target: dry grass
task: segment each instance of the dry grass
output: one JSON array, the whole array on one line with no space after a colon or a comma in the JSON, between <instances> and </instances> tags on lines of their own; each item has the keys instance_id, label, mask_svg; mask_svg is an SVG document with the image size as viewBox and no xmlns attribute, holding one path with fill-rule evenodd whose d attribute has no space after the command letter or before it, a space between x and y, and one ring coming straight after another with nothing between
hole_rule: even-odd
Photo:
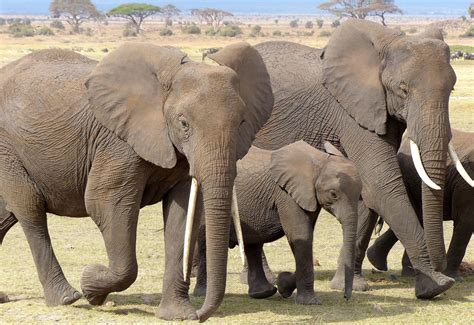
<instances>
[{"instance_id":1,"label":"dry grass","mask_svg":"<svg viewBox=\"0 0 474 325\"><path fill-rule=\"evenodd\" d=\"M237 249L230 252L227 294L223 304L215 315L210 319L210 323L292 323L296 322L313 323L331 322L350 323L474 323L474 277L469 278L432 301L421 301L414 298L413 280L400 277L401 244L397 244L390 258L391 271L383 274L372 274L367 262L364 271L368 277L373 290L365 293L354 293L352 299L346 303L341 292L334 291L329 288L329 282L335 270L338 251L342 241L340 228L335 219L323 212L316 226L314 254L321 266L315 267L317 293L323 300L323 306L296 306L291 299L283 299L278 296L263 300L251 300L247 295L247 287L239 283L240 261ZM140 270L136 283L124 292L111 295L108 300L116 304L91 308L83 298L72 306L49 308L45 306L40 285L28 246L20 227L16 225L7 236L0 250L0 291L7 292L14 301L0 306L0 323L62 322L95 323L155 323L154 311L160 300L164 262L164 256L161 206L157 205L141 210L137 250ZM237 39L218 37L183 35L176 26L174 37L160 37L157 32L161 24L146 24L147 33L139 38L125 38L121 36L122 25L116 24L91 26L95 29L95 36L73 35L63 32L52 37L36 36L32 38L15 39L0 33L0 67L34 50L53 47L72 48L83 54L96 59L102 58L106 54L100 50L107 47L110 51L127 40L152 42L157 44L178 46L195 60L200 60L200 49L209 47L224 46L238 40L247 40L253 44L272 39L288 40L318 47L324 46L328 38L318 36L320 30L315 29L315 37L298 36L283 20L276 26L272 20L255 21L251 24L261 24L264 32L271 35L273 30L289 31L289 36L248 38L249 26L243 25L244 36ZM77 219L52 216L49 220L51 234L56 253L66 275L72 285L79 289L80 275L85 265L92 263L107 263L106 254L100 233L90 219ZM453 63L458 79L451 101L451 122L454 127L474 131L474 62L458 61ZM268 260L275 272L293 270L295 263L285 238L266 246ZM451 45L474 45L472 40L462 39L457 36L461 31L448 31L447 42ZM415 26L421 31L426 22L401 24L404 31ZM446 245L451 237L452 229L450 221L445 228ZM474 251L471 244L465 259L474 262ZM191 299L198 306L202 304L202 299ZM324 30L332 30L325 25ZM300 26L301 33L306 30Z\"/></svg>"}]
</instances>

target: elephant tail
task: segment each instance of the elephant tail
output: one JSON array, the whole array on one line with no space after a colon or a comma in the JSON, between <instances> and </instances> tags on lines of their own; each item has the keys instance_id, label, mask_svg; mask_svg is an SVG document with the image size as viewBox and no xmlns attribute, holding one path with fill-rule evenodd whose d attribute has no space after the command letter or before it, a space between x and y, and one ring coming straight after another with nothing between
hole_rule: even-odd
<instances>
[{"instance_id":1,"label":"elephant tail","mask_svg":"<svg viewBox=\"0 0 474 325\"><path fill-rule=\"evenodd\" d=\"M17 218L15 217L13 213L9 213L6 218L1 218L0 221L0 245L2 245L3 240L8 231L18 222Z\"/></svg>"},{"instance_id":2,"label":"elephant tail","mask_svg":"<svg viewBox=\"0 0 474 325\"><path fill-rule=\"evenodd\" d=\"M375 236L376 235L380 235L380 233L383 227L384 222L383 218L379 216L377 221L376 224L374 231Z\"/></svg>"}]
</instances>

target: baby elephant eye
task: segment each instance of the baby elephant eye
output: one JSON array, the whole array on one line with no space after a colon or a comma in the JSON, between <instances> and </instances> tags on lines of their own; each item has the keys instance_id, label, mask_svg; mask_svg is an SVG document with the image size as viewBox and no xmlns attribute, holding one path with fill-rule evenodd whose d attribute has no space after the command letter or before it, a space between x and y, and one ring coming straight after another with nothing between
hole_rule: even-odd
<instances>
[{"instance_id":1,"label":"baby elephant eye","mask_svg":"<svg viewBox=\"0 0 474 325\"><path fill-rule=\"evenodd\" d=\"M334 190L330 190L329 193L331 197L331 199L336 200L338 199L338 195L336 191Z\"/></svg>"},{"instance_id":2,"label":"baby elephant eye","mask_svg":"<svg viewBox=\"0 0 474 325\"><path fill-rule=\"evenodd\" d=\"M188 131L189 127L189 124L183 116L180 116L178 119L181 127L184 131Z\"/></svg>"}]
</instances>

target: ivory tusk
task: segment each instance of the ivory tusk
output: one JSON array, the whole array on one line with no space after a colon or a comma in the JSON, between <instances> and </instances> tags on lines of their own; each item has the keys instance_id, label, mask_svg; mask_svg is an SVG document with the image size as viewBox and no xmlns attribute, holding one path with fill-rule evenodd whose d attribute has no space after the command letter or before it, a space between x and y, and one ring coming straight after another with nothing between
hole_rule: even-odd
<instances>
[{"instance_id":1,"label":"ivory tusk","mask_svg":"<svg viewBox=\"0 0 474 325\"><path fill-rule=\"evenodd\" d=\"M243 236L240 219L239 211L238 206L237 195L235 185L234 186L233 191L232 202L232 206L231 210L232 212L232 216L237 237L239 249L242 261L242 264L245 265L245 254Z\"/></svg>"},{"instance_id":2,"label":"ivory tusk","mask_svg":"<svg viewBox=\"0 0 474 325\"><path fill-rule=\"evenodd\" d=\"M450 142L448 145L448 152L453 163L454 163L456 168L458 172L465 181L472 187L474 187L474 182L469 175L462 165L462 164L456 153L454 148Z\"/></svg>"},{"instance_id":3,"label":"ivory tusk","mask_svg":"<svg viewBox=\"0 0 474 325\"><path fill-rule=\"evenodd\" d=\"M197 197L198 185L197 181L193 176L192 180L189 199L188 206L186 221L185 235L184 239L183 260L183 277L185 282L187 281L188 269L190 252L191 242L191 238L193 226L195 210Z\"/></svg>"},{"instance_id":4,"label":"ivory tusk","mask_svg":"<svg viewBox=\"0 0 474 325\"><path fill-rule=\"evenodd\" d=\"M410 146L412 159L414 163L415 168L422 181L429 187L435 190L441 190L441 187L439 186L430 179L423 166L423 165L419 149L417 145L414 141L410 139Z\"/></svg>"}]
</instances>

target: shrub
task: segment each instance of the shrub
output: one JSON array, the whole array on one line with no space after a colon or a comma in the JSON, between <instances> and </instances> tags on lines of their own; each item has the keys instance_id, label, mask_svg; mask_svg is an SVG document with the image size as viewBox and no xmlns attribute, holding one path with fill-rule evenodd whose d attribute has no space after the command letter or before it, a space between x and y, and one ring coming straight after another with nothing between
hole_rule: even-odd
<instances>
[{"instance_id":1,"label":"shrub","mask_svg":"<svg viewBox=\"0 0 474 325\"><path fill-rule=\"evenodd\" d=\"M460 36L462 37L474 37L474 26L470 26L470 27L465 33Z\"/></svg>"},{"instance_id":2,"label":"shrub","mask_svg":"<svg viewBox=\"0 0 474 325\"><path fill-rule=\"evenodd\" d=\"M122 33L123 36L126 37L136 37L137 35L136 31L129 26L127 25L124 29Z\"/></svg>"},{"instance_id":3,"label":"shrub","mask_svg":"<svg viewBox=\"0 0 474 325\"><path fill-rule=\"evenodd\" d=\"M65 28L64 24L59 20L54 20L50 23L50 27L62 30L66 29Z\"/></svg>"},{"instance_id":4,"label":"shrub","mask_svg":"<svg viewBox=\"0 0 474 325\"><path fill-rule=\"evenodd\" d=\"M465 22L467 20L466 15L465 17L464 15L460 17L463 22Z\"/></svg>"},{"instance_id":5,"label":"shrub","mask_svg":"<svg viewBox=\"0 0 474 325\"><path fill-rule=\"evenodd\" d=\"M320 30L323 26L324 22L324 21L320 19L316 20L317 25Z\"/></svg>"},{"instance_id":6,"label":"shrub","mask_svg":"<svg viewBox=\"0 0 474 325\"><path fill-rule=\"evenodd\" d=\"M159 34L161 36L171 36L173 35L173 31L171 29L167 28L161 28Z\"/></svg>"},{"instance_id":7,"label":"shrub","mask_svg":"<svg viewBox=\"0 0 474 325\"><path fill-rule=\"evenodd\" d=\"M6 24L6 20L4 18L0 18L0 26L2 26Z\"/></svg>"},{"instance_id":8,"label":"shrub","mask_svg":"<svg viewBox=\"0 0 474 325\"><path fill-rule=\"evenodd\" d=\"M261 31L262 29L260 25L256 25L252 27L251 30L251 34L252 34L257 36L261 34Z\"/></svg>"},{"instance_id":9,"label":"shrub","mask_svg":"<svg viewBox=\"0 0 474 325\"><path fill-rule=\"evenodd\" d=\"M205 33L205 34L209 36L213 36L219 33L217 32L219 31L216 31L212 28L210 28L206 30Z\"/></svg>"},{"instance_id":10,"label":"shrub","mask_svg":"<svg viewBox=\"0 0 474 325\"><path fill-rule=\"evenodd\" d=\"M314 25L311 21L307 21L305 24L305 28L310 29L311 29L315 26Z\"/></svg>"},{"instance_id":11,"label":"shrub","mask_svg":"<svg viewBox=\"0 0 474 325\"><path fill-rule=\"evenodd\" d=\"M407 33L412 34L416 33L418 31L417 28L413 27L409 28L407 31Z\"/></svg>"},{"instance_id":12,"label":"shrub","mask_svg":"<svg viewBox=\"0 0 474 325\"><path fill-rule=\"evenodd\" d=\"M279 20L277 19L275 19L274 22L277 26L279 22Z\"/></svg>"},{"instance_id":13,"label":"shrub","mask_svg":"<svg viewBox=\"0 0 474 325\"><path fill-rule=\"evenodd\" d=\"M297 28L298 26L298 20L293 20L291 21L290 22L290 27L293 28Z\"/></svg>"},{"instance_id":14,"label":"shrub","mask_svg":"<svg viewBox=\"0 0 474 325\"><path fill-rule=\"evenodd\" d=\"M45 27L41 27L37 32L37 35L49 36L53 36L54 34L54 32L49 27L43 26Z\"/></svg>"},{"instance_id":15,"label":"shrub","mask_svg":"<svg viewBox=\"0 0 474 325\"><path fill-rule=\"evenodd\" d=\"M194 25L189 25L184 27L181 29L183 33L188 34L201 34L201 30L197 25L193 24Z\"/></svg>"},{"instance_id":16,"label":"shrub","mask_svg":"<svg viewBox=\"0 0 474 325\"><path fill-rule=\"evenodd\" d=\"M272 32L273 36L282 36L282 32L278 30Z\"/></svg>"},{"instance_id":17,"label":"shrub","mask_svg":"<svg viewBox=\"0 0 474 325\"><path fill-rule=\"evenodd\" d=\"M27 25L31 25L31 19L27 18L22 18L24 19L19 19L22 24Z\"/></svg>"},{"instance_id":18,"label":"shrub","mask_svg":"<svg viewBox=\"0 0 474 325\"><path fill-rule=\"evenodd\" d=\"M234 37L238 35L242 34L242 29L241 31L240 27L233 25L227 25L219 31L219 35L221 36L230 37Z\"/></svg>"},{"instance_id":19,"label":"shrub","mask_svg":"<svg viewBox=\"0 0 474 325\"><path fill-rule=\"evenodd\" d=\"M35 32L33 28L29 25L19 24L14 24L10 26L9 27L8 32L14 37L29 37L34 36Z\"/></svg>"},{"instance_id":20,"label":"shrub","mask_svg":"<svg viewBox=\"0 0 474 325\"><path fill-rule=\"evenodd\" d=\"M82 32L80 33L85 32L83 33L87 36L91 36L93 35L93 31L89 26L88 29L87 27L85 31L80 31Z\"/></svg>"},{"instance_id":21,"label":"shrub","mask_svg":"<svg viewBox=\"0 0 474 325\"><path fill-rule=\"evenodd\" d=\"M340 26L340 20L334 20L331 24L332 27L335 28L339 26Z\"/></svg>"},{"instance_id":22,"label":"shrub","mask_svg":"<svg viewBox=\"0 0 474 325\"><path fill-rule=\"evenodd\" d=\"M313 36L314 34L314 30L311 31L305 32L304 31L303 36Z\"/></svg>"},{"instance_id":23,"label":"shrub","mask_svg":"<svg viewBox=\"0 0 474 325\"><path fill-rule=\"evenodd\" d=\"M319 36L323 37L327 37L331 36L331 32L327 31L321 31L319 35Z\"/></svg>"}]
</instances>

